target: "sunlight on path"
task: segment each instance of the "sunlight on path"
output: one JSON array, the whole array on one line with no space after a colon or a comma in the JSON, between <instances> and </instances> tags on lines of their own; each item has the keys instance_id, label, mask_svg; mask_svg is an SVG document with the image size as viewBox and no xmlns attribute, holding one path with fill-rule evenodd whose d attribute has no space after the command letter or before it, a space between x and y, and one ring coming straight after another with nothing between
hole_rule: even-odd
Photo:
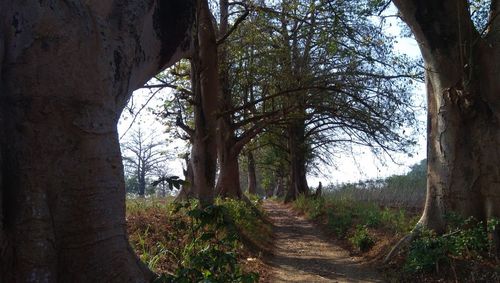
<instances>
[{"instance_id":1,"label":"sunlight on path","mask_svg":"<svg viewBox=\"0 0 500 283\"><path fill-rule=\"evenodd\" d=\"M274 225L275 239L274 241L275 245L274 255L270 260L272 275L272 282L384 282L379 274L374 270L360 264L359 259L349 256L349 252L328 242L325 236L309 222L295 213L284 205L273 201L265 201L263 207Z\"/></svg>"}]
</instances>

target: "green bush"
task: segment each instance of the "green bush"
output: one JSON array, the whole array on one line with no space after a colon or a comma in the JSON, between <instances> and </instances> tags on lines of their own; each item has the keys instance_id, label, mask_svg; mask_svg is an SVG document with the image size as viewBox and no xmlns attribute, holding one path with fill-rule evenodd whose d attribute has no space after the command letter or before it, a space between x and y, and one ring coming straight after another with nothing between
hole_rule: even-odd
<instances>
[{"instance_id":1,"label":"green bush","mask_svg":"<svg viewBox=\"0 0 500 283\"><path fill-rule=\"evenodd\" d=\"M416 216L411 218L407 216L404 210L395 210L387 208L381 209L377 204L366 202L362 202L347 198L341 199L337 198L333 195L327 194L323 197L316 198L306 197L301 194L293 204L295 208L303 213L310 219L315 219L323 215L326 215L327 227L340 237L344 237L349 229L355 224L359 224L371 228L379 228L384 227L398 233L407 233L413 228L417 220Z\"/></svg>"},{"instance_id":2,"label":"green bush","mask_svg":"<svg viewBox=\"0 0 500 283\"><path fill-rule=\"evenodd\" d=\"M140 258L155 272L163 275L155 281L160 282L255 282L259 279L257 274L243 272L238 263L238 255L244 248L240 236L242 232L254 231L262 237L266 237L271 233L270 228L263 224L257 209L241 201L227 200L217 200L215 205L202 209L198 208L198 202L194 201L181 204L155 199L145 200L127 200L127 224L131 243Z\"/></svg>"},{"instance_id":3,"label":"green bush","mask_svg":"<svg viewBox=\"0 0 500 283\"><path fill-rule=\"evenodd\" d=\"M190 208L186 213L192 220L189 227L190 241L183 249L182 256L179 267L174 274L165 274L158 278L155 282L258 282L258 275L255 273L244 273L240 268L237 261L237 256L234 252L239 244L238 237L232 222L227 220L227 216L224 206L217 205L213 205L205 208Z\"/></svg>"},{"instance_id":4,"label":"green bush","mask_svg":"<svg viewBox=\"0 0 500 283\"><path fill-rule=\"evenodd\" d=\"M350 211L346 210L341 213L336 213L332 210L331 209L327 211L327 227L334 232L340 237L344 237L346 234L348 230L352 225L353 221L352 217L352 213Z\"/></svg>"},{"instance_id":5,"label":"green bush","mask_svg":"<svg viewBox=\"0 0 500 283\"><path fill-rule=\"evenodd\" d=\"M404 210L400 209L396 211L388 208L384 208L381 212L381 221L384 226L385 227L392 230L397 233L405 234L411 231L415 227L417 220L418 222L418 217L411 217L407 216Z\"/></svg>"},{"instance_id":6,"label":"green bush","mask_svg":"<svg viewBox=\"0 0 500 283\"><path fill-rule=\"evenodd\" d=\"M365 252L371 249L372 246L374 245L375 241L370 235L366 226L358 225L354 233L349 239L349 240L353 246L354 246L362 252Z\"/></svg>"},{"instance_id":7,"label":"green bush","mask_svg":"<svg viewBox=\"0 0 500 283\"><path fill-rule=\"evenodd\" d=\"M482 221L478 221L472 217L465 219L455 215L448 215L447 220L449 224L446 233L442 235L438 235L432 231L424 230L415 241L412 242L406 259L405 270L409 272L429 272L433 270L438 270L440 265L445 264L449 264L451 258L466 260L479 260L489 256L488 252L494 244L487 234L498 225L499 221L495 219L490 220L486 226Z\"/></svg>"},{"instance_id":8,"label":"green bush","mask_svg":"<svg viewBox=\"0 0 500 283\"><path fill-rule=\"evenodd\" d=\"M370 208L363 210L360 216L362 224L367 226L368 227L376 228L380 226L382 222L381 213L379 208L375 207L370 207Z\"/></svg>"},{"instance_id":9,"label":"green bush","mask_svg":"<svg viewBox=\"0 0 500 283\"><path fill-rule=\"evenodd\" d=\"M309 197L302 194L298 196L298 197L293 203L294 207L299 210L303 213L310 219L315 219L324 214L325 206L325 199L322 197Z\"/></svg>"},{"instance_id":10,"label":"green bush","mask_svg":"<svg viewBox=\"0 0 500 283\"><path fill-rule=\"evenodd\" d=\"M406 272L428 272L438 269L440 263L448 263L449 260L448 255L450 248L450 242L445 238L437 236L434 232L427 230L421 232L422 233L419 238L412 242L409 252L407 256L404 268Z\"/></svg>"}]
</instances>

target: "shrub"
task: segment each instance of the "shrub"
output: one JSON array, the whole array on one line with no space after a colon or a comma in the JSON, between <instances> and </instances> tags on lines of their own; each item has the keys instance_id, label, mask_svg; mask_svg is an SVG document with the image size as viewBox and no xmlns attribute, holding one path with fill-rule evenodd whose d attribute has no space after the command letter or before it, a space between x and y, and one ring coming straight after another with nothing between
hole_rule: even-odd
<instances>
[{"instance_id":1,"label":"shrub","mask_svg":"<svg viewBox=\"0 0 500 283\"><path fill-rule=\"evenodd\" d=\"M371 249L375 242L373 238L370 235L366 226L358 225L354 233L349 239L349 240L353 246L354 246L362 252L365 252Z\"/></svg>"},{"instance_id":2,"label":"shrub","mask_svg":"<svg viewBox=\"0 0 500 283\"><path fill-rule=\"evenodd\" d=\"M160 282L254 282L258 280L258 274L243 272L238 263L238 254L244 251L243 243L239 240L241 231L245 231L250 229L262 231L264 226L257 212L248 205L240 201L227 201L217 200L217 204L203 209L198 208L198 203L194 201L181 204L152 199L150 200L128 200L127 205L127 222L131 243L140 258L154 271L163 275L155 281ZM270 234L270 230L264 233L263 237Z\"/></svg>"},{"instance_id":3,"label":"shrub","mask_svg":"<svg viewBox=\"0 0 500 283\"><path fill-rule=\"evenodd\" d=\"M448 254L450 247L450 243L445 238L439 237L433 232L428 230L422 231L422 233L419 238L412 242L406 261L404 268L405 272L427 272L439 269L439 263L448 262Z\"/></svg>"},{"instance_id":4,"label":"shrub","mask_svg":"<svg viewBox=\"0 0 500 283\"><path fill-rule=\"evenodd\" d=\"M331 209L327 211L327 224L328 228L334 232L340 237L344 237L349 228L352 226L352 214L351 212L346 210L341 213L336 213L332 210Z\"/></svg>"},{"instance_id":5,"label":"shrub","mask_svg":"<svg viewBox=\"0 0 500 283\"><path fill-rule=\"evenodd\" d=\"M225 208L219 205L213 205L205 208L192 208L186 212L191 221L189 228L189 234L192 235L189 242L184 248L181 261L178 268L174 274L162 275L156 282L255 282L259 279L257 273L243 273L237 262L237 257L234 251L239 244L238 237L232 222L227 220L227 216L224 212Z\"/></svg>"},{"instance_id":6,"label":"shrub","mask_svg":"<svg viewBox=\"0 0 500 283\"><path fill-rule=\"evenodd\" d=\"M472 217L465 219L455 215L448 215L447 218L449 225L445 234L441 235L436 235L433 231L424 230L419 237L411 244L409 252L406 259L405 270L409 272L428 272L434 270L438 270L441 264L449 264L451 258L465 260L479 260L489 256L488 252L494 244L488 236L488 232L498 225L498 219L491 219L486 226L482 221L478 221Z\"/></svg>"},{"instance_id":7,"label":"shrub","mask_svg":"<svg viewBox=\"0 0 500 283\"><path fill-rule=\"evenodd\" d=\"M322 197L309 197L302 194L298 196L298 198L293 202L293 206L300 211L305 214L310 219L315 219L324 214L325 204L325 199Z\"/></svg>"},{"instance_id":8,"label":"shrub","mask_svg":"<svg viewBox=\"0 0 500 283\"><path fill-rule=\"evenodd\" d=\"M384 208L381 212L381 221L384 226L385 227L397 233L405 234L411 231L415 227L417 220L418 222L418 217L411 217L407 216L404 210L400 209L396 211L388 208Z\"/></svg>"}]
</instances>

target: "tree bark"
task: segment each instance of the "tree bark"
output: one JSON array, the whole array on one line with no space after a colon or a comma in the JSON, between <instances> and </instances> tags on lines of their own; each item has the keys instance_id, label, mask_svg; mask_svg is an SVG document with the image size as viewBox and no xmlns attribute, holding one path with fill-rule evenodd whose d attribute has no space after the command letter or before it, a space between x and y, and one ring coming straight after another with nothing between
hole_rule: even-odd
<instances>
[{"instance_id":1,"label":"tree bark","mask_svg":"<svg viewBox=\"0 0 500 283\"><path fill-rule=\"evenodd\" d=\"M197 0L196 32L192 62L193 80L192 84L194 88L195 98L195 131L194 135L191 155L191 159L193 171L193 189L202 206L213 204L216 169L217 155L216 132L217 121L216 118L217 104L219 95L218 64L216 38L211 14L207 0Z\"/></svg>"},{"instance_id":2,"label":"tree bark","mask_svg":"<svg viewBox=\"0 0 500 283\"><path fill-rule=\"evenodd\" d=\"M219 110L221 114L217 122L217 148L219 164L219 176L217 182L216 191L219 196L240 199L243 197L240 183L239 162L238 157L241 151L242 147L238 142L233 127L230 113L233 108L232 101L232 96L229 79L228 53L226 45L219 45L218 57L220 66L218 79L220 83ZM229 13L229 4L227 0L219 0L220 12L220 18L219 37L225 36L229 29L228 17Z\"/></svg>"},{"instance_id":3,"label":"tree bark","mask_svg":"<svg viewBox=\"0 0 500 283\"><path fill-rule=\"evenodd\" d=\"M219 160L220 172L218 177L216 190L218 195L222 197L227 197L235 199L240 199L244 196L241 190L239 175L239 167L238 154L233 151L231 147L223 148L219 147L220 152L219 155Z\"/></svg>"},{"instance_id":4,"label":"tree bark","mask_svg":"<svg viewBox=\"0 0 500 283\"><path fill-rule=\"evenodd\" d=\"M309 195L309 190L306 177L306 156L307 150L305 140L305 120L298 118L290 122L288 129L288 144L290 168L290 186L287 191L285 202L289 202L295 200L300 194Z\"/></svg>"},{"instance_id":5,"label":"tree bark","mask_svg":"<svg viewBox=\"0 0 500 283\"><path fill-rule=\"evenodd\" d=\"M493 21L487 34L483 38L475 28L470 18L467 1L463 0L423 1L411 1L393 0L415 35L425 62L428 100L428 172L427 195L425 208L419 224L442 232L445 224L444 215L453 212L483 220L500 216L500 133L500 85L498 79L500 75L500 46L498 25ZM492 1L492 8L498 8L497 1Z\"/></svg>"},{"instance_id":6,"label":"tree bark","mask_svg":"<svg viewBox=\"0 0 500 283\"><path fill-rule=\"evenodd\" d=\"M125 222L125 195L123 171L116 127L119 116L131 93L160 70L183 55L182 44L190 27L193 9L191 1L131 1L118 3L113 1L3 1L0 5L0 43L1 78L0 107L3 120L1 126L1 187L3 215L0 219L0 282L149 282L154 275L142 264L129 246Z\"/></svg>"},{"instance_id":7,"label":"tree bark","mask_svg":"<svg viewBox=\"0 0 500 283\"><path fill-rule=\"evenodd\" d=\"M248 165L247 169L248 177L248 193L255 195L257 194L257 185L256 170L254 157L252 151L248 151L247 154L247 159Z\"/></svg>"},{"instance_id":8,"label":"tree bark","mask_svg":"<svg viewBox=\"0 0 500 283\"><path fill-rule=\"evenodd\" d=\"M146 178L145 174L146 174L144 166L144 162L142 168L139 168L138 174L139 176L138 184L139 188L138 189L138 193L139 197L143 198L145 197L146 183Z\"/></svg>"},{"instance_id":9,"label":"tree bark","mask_svg":"<svg viewBox=\"0 0 500 283\"><path fill-rule=\"evenodd\" d=\"M183 158L185 158L186 168L184 171L184 178L187 183L182 185L180 191L177 196L175 200L175 201L179 202L183 202L188 200L193 197L194 197L192 187L193 182L194 184L193 175L193 171L190 159L188 155L187 155Z\"/></svg>"}]
</instances>

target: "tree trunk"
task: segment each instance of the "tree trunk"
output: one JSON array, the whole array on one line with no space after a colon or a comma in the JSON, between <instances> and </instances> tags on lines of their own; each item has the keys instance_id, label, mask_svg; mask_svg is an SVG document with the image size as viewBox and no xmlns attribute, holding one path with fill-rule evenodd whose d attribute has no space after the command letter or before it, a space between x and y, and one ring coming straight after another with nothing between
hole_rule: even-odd
<instances>
[{"instance_id":1,"label":"tree trunk","mask_svg":"<svg viewBox=\"0 0 500 283\"><path fill-rule=\"evenodd\" d=\"M149 282L154 276L140 261L129 246L125 222L125 195L123 171L116 127L119 116L132 91L168 64L182 55L178 46L185 38L191 23L192 3L184 1L156 2L130 1L119 4L107 1L70 1L3 1L0 5L0 44L1 78L0 82L1 144L1 183L2 207L0 219L0 282Z\"/></svg>"},{"instance_id":2,"label":"tree trunk","mask_svg":"<svg viewBox=\"0 0 500 283\"><path fill-rule=\"evenodd\" d=\"M219 154L220 159L219 160L220 171L219 176L217 182L217 188L216 190L219 196L232 198L235 199L240 199L244 196L241 190L239 175L239 166L238 155L233 152L230 147L222 149L222 154Z\"/></svg>"},{"instance_id":3,"label":"tree trunk","mask_svg":"<svg viewBox=\"0 0 500 283\"><path fill-rule=\"evenodd\" d=\"M498 79L500 75L500 36L498 26L499 17L495 18L486 37L481 37L471 22L466 0L422 1L411 1L393 0L415 35L425 62L428 99L428 178L426 204L420 224L439 231L443 230L445 223L444 216L452 212L485 220L492 217L500 217L500 96L500 85ZM494 7L498 8L498 1L492 1Z\"/></svg>"},{"instance_id":4,"label":"tree trunk","mask_svg":"<svg viewBox=\"0 0 500 283\"><path fill-rule=\"evenodd\" d=\"M306 177L306 157L305 130L305 123L303 119L294 119L288 127L288 144L290 167L290 187L289 187L285 198L285 202L289 202L295 200L300 194L309 195L309 190Z\"/></svg>"},{"instance_id":5,"label":"tree trunk","mask_svg":"<svg viewBox=\"0 0 500 283\"><path fill-rule=\"evenodd\" d=\"M203 206L213 204L216 169L217 156L216 133L216 112L219 93L218 64L216 38L213 24L211 19L212 17L207 0L197 0L196 32L192 62L193 80L192 84L194 88L195 98L195 131L194 135L191 155L191 159L193 170L193 190Z\"/></svg>"},{"instance_id":6,"label":"tree trunk","mask_svg":"<svg viewBox=\"0 0 500 283\"><path fill-rule=\"evenodd\" d=\"M139 171L138 189L138 193L139 197L143 198L145 197L146 183L145 173L146 173L144 168L141 168Z\"/></svg>"},{"instance_id":7,"label":"tree trunk","mask_svg":"<svg viewBox=\"0 0 500 283\"><path fill-rule=\"evenodd\" d=\"M278 176L277 178L277 182L276 187L274 191L274 195L277 197L281 197L284 196L285 192L285 187L284 180L283 176Z\"/></svg>"},{"instance_id":8,"label":"tree trunk","mask_svg":"<svg viewBox=\"0 0 500 283\"><path fill-rule=\"evenodd\" d=\"M257 182L256 173L255 162L254 157L252 151L248 151L247 154L247 159L248 165L247 169L248 173L248 193L255 195L257 194Z\"/></svg>"},{"instance_id":9,"label":"tree trunk","mask_svg":"<svg viewBox=\"0 0 500 283\"><path fill-rule=\"evenodd\" d=\"M193 184L194 183L193 176L193 171L190 159L188 155L185 156L186 170L184 170L184 178L187 183L182 185L180 190L175 200L177 202L181 202L186 201L193 197L192 183Z\"/></svg>"},{"instance_id":10,"label":"tree trunk","mask_svg":"<svg viewBox=\"0 0 500 283\"><path fill-rule=\"evenodd\" d=\"M231 111L233 110L231 89L229 79L229 67L227 46L224 44L219 45L219 63L220 67L219 78L221 94L219 98L219 108L220 116L217 122L217 141L219 164L220 170L216 188L217 194L223 197L228 197L237 199L241 199L243 196L240 183L239 162L238 157L243 147L243 142L238 142L232 123ZM228 18L229 14L229 2L226 0L219 0L220 14L220 20L219 37L223 37L228 32L229 28Z\"/></svg>"}]
</instances>

